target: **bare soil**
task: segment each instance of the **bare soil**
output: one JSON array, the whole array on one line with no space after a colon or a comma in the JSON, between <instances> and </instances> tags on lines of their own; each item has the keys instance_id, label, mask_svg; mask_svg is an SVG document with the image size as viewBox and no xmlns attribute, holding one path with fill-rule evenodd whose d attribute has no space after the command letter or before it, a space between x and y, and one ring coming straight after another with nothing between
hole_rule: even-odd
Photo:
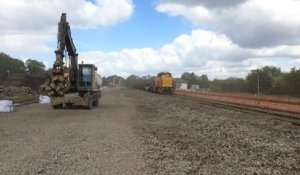
<instances>
[{"instance_id":1,"label":"bare soil","mask_svg":"<svg viewBox=\"0 0 300 175\"><path fill-rule=\"evenodd\" d=\"M20 107L13 113L0 113L0 174L300 174L300 127L289 123L272 119L265 115L256 115L217 108L200 104L193 100L175 96L155 94L138 90L123 88L119 89L105 89L99 107L89 110L78 108L68 108L54 111L49 105L34 104Z\"/></svg>"}]
</instances>

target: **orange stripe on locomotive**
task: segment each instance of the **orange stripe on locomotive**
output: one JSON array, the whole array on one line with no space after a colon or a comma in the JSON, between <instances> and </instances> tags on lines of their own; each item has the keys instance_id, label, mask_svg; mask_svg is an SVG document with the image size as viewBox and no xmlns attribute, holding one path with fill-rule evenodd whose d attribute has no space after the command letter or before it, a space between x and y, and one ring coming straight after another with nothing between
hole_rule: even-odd
<instances>
[{"instance_id":1,"label":"orange stripe on locomotive","mask_svg":"<svg viewBox=\"0 0 300 175\"><path fill-rule=\"evenodd\" d=\"M156 77L155 80L155 86L158 87L165 88L169 88L173 87L173 78L171 77L167 77L161 76L163 77Z\"/></svg>"},{"instance_id":2,"label":"orange stripe on locomotive","mask_svg":"<svg viewBox=\"0 0 300 175\"><path fill-rule=\"evenodd\" d=\"M152 90L159 93L166 93L173 94L175 89L175 83L173 78L172 77L171 73L167 72L162 72L158 74L157 77L154 78L154 86Z\"/></svg>"}]
</instances>

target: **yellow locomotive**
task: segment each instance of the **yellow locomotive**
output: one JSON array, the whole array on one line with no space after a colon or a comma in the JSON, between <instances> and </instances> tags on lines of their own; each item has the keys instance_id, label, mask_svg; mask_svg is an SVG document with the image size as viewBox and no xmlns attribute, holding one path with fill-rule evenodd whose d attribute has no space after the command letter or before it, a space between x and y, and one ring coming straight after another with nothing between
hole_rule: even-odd
<instances>
[{"instance_id":1,"label":"yellow locomotive","mask_svg":"<svg viewBox=\"0 0 300 175\"><path fill-rule=\"evenodd\" d=\"M173 94L175 90L175 82L173 78L171 73L167 72L160 72L157 76L153 78L149 84L145 87L145 89L150 91L162 94Z\"/></svg>"}]
</instances>

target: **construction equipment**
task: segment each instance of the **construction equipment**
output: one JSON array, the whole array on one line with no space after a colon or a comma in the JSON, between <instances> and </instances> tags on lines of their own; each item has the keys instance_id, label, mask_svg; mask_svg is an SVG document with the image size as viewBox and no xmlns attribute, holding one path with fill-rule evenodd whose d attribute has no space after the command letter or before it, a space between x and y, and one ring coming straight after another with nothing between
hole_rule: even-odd
<instances>
[{"instance_id":1,"label":"construction equipment","mask_svg":"<svg viewBox=\"0 0 300 175\"><path fill-rule=\"evenodd\" d=\"M100 82L101 82L100 77L96 72L98 68L92 64L78 64L78 55L74 44L72 39L71 32L69 24L66 19L66 15L64 12L61 16L60 22L58 24L58 33L57 38L58 42L57 49L55 52L56 56L56 59L53 65L52 74L52 79L46 80L45 83L40 87L49 95L51 100L51 104L54 109L62 108L64 105L68 106L73 105L77 105L84 106L90 109L94 106L98 105L99 98L101 97Z\"/></svg>"},{"instance_id":2,"label":"construction equipment","mask_svg":"<svg viewBox=\"0 0 300 175\"><path fill-rule=\"evenodd\" d=\"M152 79L150 83L147 83L149 84L145 86L145 89L150 91L162 94L173 94L175 90L175 82L171 74L172 73L166 72L160 72L157 76Z\"/></svg>"}]
</instances>

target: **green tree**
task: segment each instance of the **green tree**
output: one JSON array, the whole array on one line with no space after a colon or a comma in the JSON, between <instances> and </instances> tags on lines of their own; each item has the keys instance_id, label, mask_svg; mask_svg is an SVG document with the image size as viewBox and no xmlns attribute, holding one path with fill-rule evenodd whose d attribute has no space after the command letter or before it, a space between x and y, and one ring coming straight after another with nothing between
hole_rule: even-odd
<instances>
[{"instance_id":1,"label":"green tree","mask_svg":"<svg viewBox=\"0 0 300 175\"><path fill-rule=\"evenodd\" d=\"M185 72L181 75L181 79L185 80L185 81L189 82L190 78L190 73L186 72Z\"/></svg>"},{"instance_id":2,"label":"green tree","mask_svg":"<svg viewBox=\"0 0 300 175\"><path fill-rule=\"evenodd\" d=\"M25 63L26 66L30 75L39 75L43 74L41 75L45 74L46 70L45 72L45 66L43 62L38 62L40 61L29 59L27 59Z\"/></svg>"},{"instance_id":3,"label":"green tree","mask_svg":"<svg viewBox=\"0 0 300 175\"><path fill-rule=\"evenodd\" d=\"M191 88L191 85L198 85L199 83L199 78L192 72L193 73L184 72L181 77L181 79L185 80L185 82L186 80L188 84L188 88Z\"/></svg>"},{"instance_id":4,"label":"green tree","mask_svg":"<svg viewBox=\"0 0 300 175\"><path fill-rule=\"evenodd\" d=\"M259 87L261 92L266 94L270 93L275 90L274 89L275 82L282 76L282 73L280 68L272 66L266 66L262 68L255 70L251 70L251 73L247 75L246 79L249 93L250 92L256 92L258 88L258 81L259 83Z\"/></svg>"},{"instance_id":5,"label":"green tree","mask_svg":"<svg viewBox=\"0 0 300 175\"><path fill-rule=\"evenodd\" d=\"M240 78L238 78L230 77L230 78L223 80L219 80L217 79L213 80L210 86L213 91L230 92L245 92L246 88L246 81L244 79Z\"/></svg>"},{"instance_id":6,"label":"green tree","mask_svg":"<svg viewBox=\"0 0 300 175\"><path fill-rule=\"evenodd\" d=\"M188 88L191 88L191 85L199 85L200 88L208 88L209 86L209 80L207 76L208 75L203 75L199 76L197 75L193 72L191 73L185 72L181 75L181 79L185 80L188 84Z\"/></svg>"},{"instance_id":7,"label":"green tree","mask_svg":"<svg viewBox=\"0 0 300 175\"><path fill-rule=\"evenodd\" d=\"M300 95L300 69L292 68L290 72L284 76L283 81L285 82L285 86L284 89L286 93L287 91L287 95L290 95L299 97Z\"/></svg>"},{"instance_id":8,"label":"green tree","mask_svg":"<svg viewBox=\"0 0 300 175\"><path fill-rule=\"evenodd\" d=\"M10 74L24 74L26 73L25 68L24 62L20 60L13 58L6 54L2 52L0 54L0 81L2 81L6 79L8 75L8 71L9 73Z\"/></svg>"},{"instance_id":9,"label":"green tree","mask_svg":"<svg viewBox=\"0 0 300 175\"><path fill-rule=\"evenodd\" d=\"M137 82L138 84L139 77L135 75L130 75L126 80L126 84L128 87L132 87L136 86Z\"/></svg>"},{"instance_id":10,"label":"green tree","mask_svg":"<svg viewBox=\"0 0 300 175\"><path fill-rule=\"evenodd\" d=\"M273 91L274 89L273 93L275 94L282 95L290 95L291 93L289 84L288 79L289 78L287 78L290 73L283 73L282 76L275 81Z\"/></svg>"},{"instance_id":11,"label":"green tree","mask_svg":"<svg viewBox=\"0 0 300 175\"><path fill-rule=\"evenodd\" d=\"M199 84L201 88L208 88L209 86L209 80L207 76L208 75L201 75L198 79Z\"/></svg>"},{"instance_id":12,"label":"green tree","mask_svg":"<svg viewBox=\"0 0 300 175\"><path fill-rule=\"evenodd\" d=\"M181 75L181 79L185 80L188 84L188 88L192 87L191 86L190 81L190 73L186 72L185 72Z\"/></svg>"},{"instance_id":13,"label":"green tree","mask_svg":"<svg viewBox=\"0 0 300 175\"><path fill-rule=\"evenodd\" d=\"M196 74L192 72L190 75L190 86L193 85L199 85L199 83L198 78Z\"/></svg>"}]
</instances>

